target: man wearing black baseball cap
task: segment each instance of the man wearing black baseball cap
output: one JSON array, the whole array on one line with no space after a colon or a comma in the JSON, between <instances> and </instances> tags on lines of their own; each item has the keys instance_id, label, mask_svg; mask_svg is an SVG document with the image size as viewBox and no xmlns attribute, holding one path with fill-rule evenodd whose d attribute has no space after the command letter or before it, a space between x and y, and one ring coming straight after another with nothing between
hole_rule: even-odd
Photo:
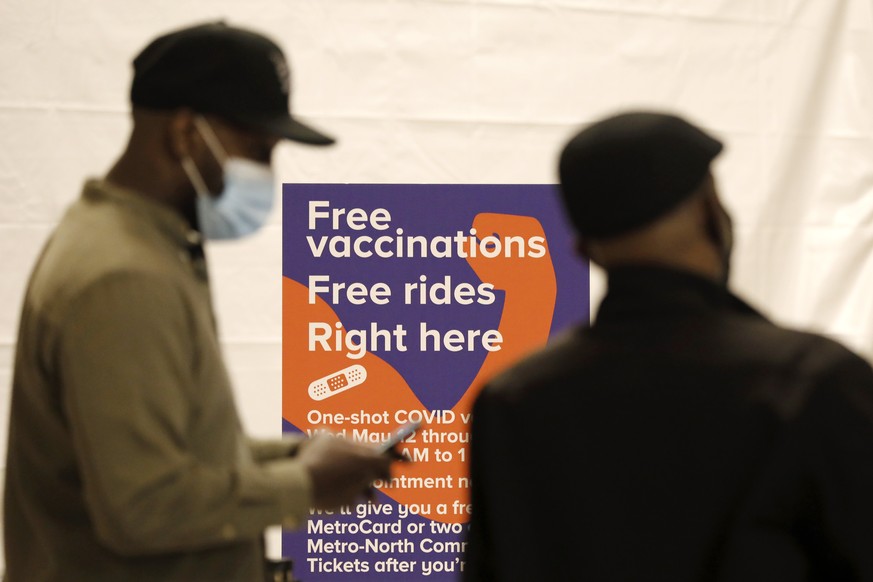
<instances>
[{"instance_id":1,"label":"man wearing black baseball cap","mask_svg":"<svg viewBox=\"0 0 873 582\"><path fill-rule=\"evenodd\" d=\"M217 22L180 29L155 39L135 58L132 90L133 130L126 149L105 177L87 180L81 198L71 205L47 243L31 276L22 309L13 380L6 472L4 528L7 582L89 581L183 581L262 582L265 578L263 531L270 526L298 527L306 521L310 508L331 509L357 502L375 479L388 479L392 459L368 445L326 435L300 440L254 441L243 434L215 327L202 239L235 239L255 232L265 222L274 201L271 153L280 138L321 146L334 141L289 113L290 69L278 45L259 33Z\"/></svg>"},{"instance_id":2,"label":"man wearing black baseball cap","mask_svg":"<svg viewBox=\"0 0 873 582\"><path fill-rule=\"evenodd\" d=\"M471 445L472 514L464 582L661 580L673 582L709 582L873 580L873 464L873 373L864 359L825 337L777 326L727 289L732 225L719 199L710 166L722 149L722 142L682 117L666 111L634 110L611 114L582 129L565 144L559 159L560 191L569 221L576 231L581 255L604 268L608 287L592 325L580 325L494 380L482 390L473 407Z\"/></svg>"}]
</instances>

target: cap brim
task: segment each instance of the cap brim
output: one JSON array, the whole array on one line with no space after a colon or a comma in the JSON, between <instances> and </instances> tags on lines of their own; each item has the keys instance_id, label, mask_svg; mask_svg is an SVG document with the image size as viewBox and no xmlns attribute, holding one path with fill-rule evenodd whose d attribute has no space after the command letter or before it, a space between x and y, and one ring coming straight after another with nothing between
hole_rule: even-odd
<instances>
[{"instance_id":1,"label":"cap brim","mask_svg":"<svg viewBox=\"0 0 873 582\"><path fill-rule=\"evenodd\" d=\"M273 124L277 136L312 145L330 145L335 143L335 139L320 131L293 118L288 117Z\"/></svg>"},{"instance_id":2,"label":"cap brim","mask_svg":"<svg viewBox=\"0 0 873 582\"><path fill-rule=\"evenodd\" d=\"M253 130L262 131L273 136L311 145L324 146L334 144L336 140L332 137L288 115L269 119L241 118L235 119L238 123Z\"/></svg>"}]
</instances>

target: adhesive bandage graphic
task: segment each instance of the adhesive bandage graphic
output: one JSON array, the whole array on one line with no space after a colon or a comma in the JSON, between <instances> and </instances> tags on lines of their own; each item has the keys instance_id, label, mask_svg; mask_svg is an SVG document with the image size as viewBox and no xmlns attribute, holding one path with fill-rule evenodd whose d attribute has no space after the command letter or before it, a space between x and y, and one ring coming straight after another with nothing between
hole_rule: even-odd
<instances>
[{"instance_id":1,"label":"adhesive bandage graphic","mask_svg":"<svg viewBox=\"0 0 873 582\"><path fill-rule=\"evenodd\" d=\"M362 365L356 364L343 369L331 375L316 380L311 382L308 388L308 394L313 400L320 401L345 391L361 384L367 379L367 371Z\"/></svg>"}]
</instances>

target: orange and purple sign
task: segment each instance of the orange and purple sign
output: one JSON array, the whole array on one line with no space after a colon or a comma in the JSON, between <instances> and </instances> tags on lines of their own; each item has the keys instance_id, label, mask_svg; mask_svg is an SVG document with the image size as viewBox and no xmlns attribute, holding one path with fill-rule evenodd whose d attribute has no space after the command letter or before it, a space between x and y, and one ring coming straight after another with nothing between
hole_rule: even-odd
<instances>
[{"instance_id":1,"label":"orange and purple sign","mask_svg":"<svg viewBox=\"0 0 873 582\"><path fill-rule=\"evenodd\" d=\"M310 433L323 429L377 444L402 423L419 420L423 425L399 447L415 462L397 465L391 481L378 484L380 504L345 508L333 513L313 512L304 531L283 532L283 555L294 559L294 575L309 582L329 581L456 580L464 559L463 543L470 514L468 460L470 412L474 398L486 381L572 323L587 322L589 315L589 274L586 262L574 254L572 237L553 185L289 184L283 185L283 430Z\"/></svg>"}]
</instances>

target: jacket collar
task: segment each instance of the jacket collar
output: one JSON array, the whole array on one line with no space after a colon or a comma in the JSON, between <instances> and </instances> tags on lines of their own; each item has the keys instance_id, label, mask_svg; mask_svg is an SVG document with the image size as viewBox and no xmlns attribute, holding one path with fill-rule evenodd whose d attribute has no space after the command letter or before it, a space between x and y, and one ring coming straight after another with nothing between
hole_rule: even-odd
<instances>
[{"instance_id":1,"label":"jacket collar","mask_svg":"<svg viewBox=\"0 0 873 582\"><path fill-rule=\"evenodd\" d=\"M659 266L635 265L611 269L607 274L607 292L597 311L596 322L630 319L674 317L684 315L701 315L721 311L728 311L761 317L760 313L733 293L724 285L691 272Z\"/></svg>"}]
</instances>

